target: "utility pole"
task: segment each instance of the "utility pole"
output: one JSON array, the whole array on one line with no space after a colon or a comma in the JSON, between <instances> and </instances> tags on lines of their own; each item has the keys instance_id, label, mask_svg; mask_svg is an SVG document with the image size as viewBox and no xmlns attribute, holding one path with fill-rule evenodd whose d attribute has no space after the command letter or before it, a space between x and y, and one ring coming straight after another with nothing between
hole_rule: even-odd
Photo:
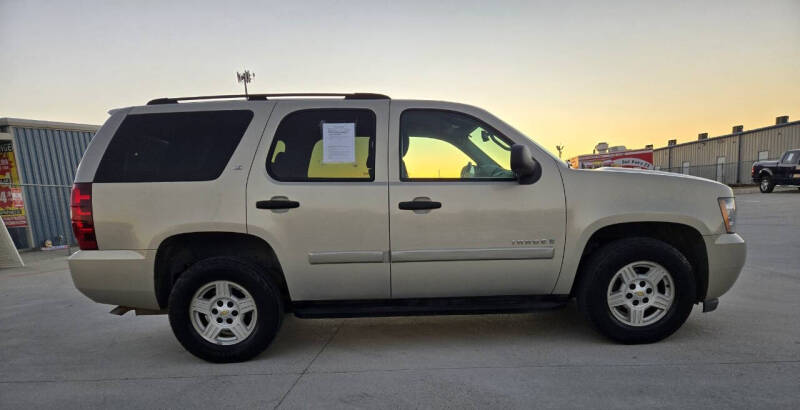
<instances>
[{"instance_id":1,"label":"utility pole","mask_svg":"<svg viewBox=\"0 0 800 410\"><path fill-rule=\"evenodd\" d=\"M556 145L556 148L558 152L559 158L560 160L562 157L562 151L564 150L565 146L563 145Z\"/></svg>"},{"instance_id":2,"label":"utility pole","mask_svg":"<svg viewBox=\"0 0 800 410\"><path fill-rule=\"evenodd\" d=\"M255 76L255 74L250 72L249 70L244 70L243 74L238 72L236 74L238 83L244 83L245 93L246 97L248 95L248 91L247 84L250 83Z\"/></svg>"}]
</instances>

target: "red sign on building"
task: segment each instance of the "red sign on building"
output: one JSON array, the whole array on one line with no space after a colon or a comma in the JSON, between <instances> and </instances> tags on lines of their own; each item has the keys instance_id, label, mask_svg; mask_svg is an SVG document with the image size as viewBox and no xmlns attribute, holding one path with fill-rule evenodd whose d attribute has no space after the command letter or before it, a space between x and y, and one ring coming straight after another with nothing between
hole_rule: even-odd
<instances>
[{"instance_id":1,"label":"red sign on building","mask_svg":"<svg viewBox=\"0 0 800 410\"><path fill-rule=\"evenodd\" d=\"M27 226L22 190L19 184L19 179L13 149L13 145L11 141L0 141L0 215L7 227L23 227Z\"/></svg>"},{"instance_id":2,"label":"red sign on building","mask_svg":"<svg viewBox=\"0 0 800 410\"><path fill-rule=\"evenodd\" d=\"M591 154L574 157L569 160L572 168L581 169L593 169L603 167L618 167L644 169L653 170L653 151L648 149L646 150L630 150L615 152L596 154Z\"/></svg>"}]
</instances>

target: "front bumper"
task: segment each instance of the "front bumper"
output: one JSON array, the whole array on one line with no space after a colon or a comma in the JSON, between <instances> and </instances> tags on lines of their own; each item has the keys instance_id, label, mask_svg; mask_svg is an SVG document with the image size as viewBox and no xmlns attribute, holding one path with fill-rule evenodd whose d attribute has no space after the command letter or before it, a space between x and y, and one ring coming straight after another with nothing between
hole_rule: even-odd
<instances>
[{"instance_id":1,"label":"front bumper","mask_svg":"<svg viewBox=\"0 0 800 410\"><path fill-rule=\"evenodd\" d=\"M737 279L744 265L746 258L746 244L739 234L730 234L714 235L704 236L707 252L708 260L708 285L705 299L709 300L718 298L730 289Z\"/></svg>"},{"instance_id":2,"label":"front bumper","mask_svg":"<svg viewBox=\"0 0 800 410\"><path fill-rule=\"evenodd\" d=\"M159 306L155 294L154 268L155 250L130 251L124 250L99 250L95 251L78 251L69 257L68 262L72 278L76 288L82 293L95 302L136 308L158 310Z\"/></svg>"}]
</instances>

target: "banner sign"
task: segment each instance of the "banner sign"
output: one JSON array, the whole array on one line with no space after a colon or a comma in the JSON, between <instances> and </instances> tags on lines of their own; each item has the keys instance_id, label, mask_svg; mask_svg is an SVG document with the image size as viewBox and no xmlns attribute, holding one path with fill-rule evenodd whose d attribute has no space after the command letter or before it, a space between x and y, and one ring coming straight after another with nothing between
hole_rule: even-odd
<instances>
[{"instance_id":1,"label":"banner sign","mask_svg":"<svg viewBox=\"0 0 800 410\"><path fill-rule=\"evenodd\" d=\"M569 159L572 168L583 169L593 169L603 167L619 167L653 170L653 150L630 150L626 151L600 154L583 155Z\"/></svg>"},{"instance_id":2,"label":"banner sign","mask_svg":"<svg viewBox=\"0 0 800 410\"><path fill-rule=\"evenodd\" d=\"M27 227L27 222L25 211L22 189L19 184L20 184L13 148L12 141L0 141L0 214L6 226L10 228L17 227Z\"/></svg>"}]
</instances>

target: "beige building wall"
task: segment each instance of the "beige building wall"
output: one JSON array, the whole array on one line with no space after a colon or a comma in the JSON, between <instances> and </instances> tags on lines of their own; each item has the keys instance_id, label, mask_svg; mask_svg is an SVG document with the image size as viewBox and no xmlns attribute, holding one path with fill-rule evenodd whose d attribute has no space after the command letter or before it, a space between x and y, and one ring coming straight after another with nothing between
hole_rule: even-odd
<instances>
[{"instance_id":1,"label":"beige building wall","mask_svg":"<svg viewBox=\"0 0 800 410\"><path fill-rule=\"evenodd\" d=\"M653 154L653 161L654 169L659 170L667 170L670 168L669 159L669 150L666 148L657 148L659 149L654 149Z\"/></svg>"},{"instance_id":2,"label":"beige building wall","mask_svg":"<svg viewBox=\"0 0 800 410\"><path fill-rule=\"evenodd\" d=\"M744 184L751 183L750 169L754 161L769 159L778 159L786 150L800 148L800 121L795 121L736 133L654 149L654 165L657 169L694 175L730 184Z\"/></svg>"},{"instance_id":3,"label":"beige building wall","mask_svg":"<svg viewBox=\"0 0 800 410\"><path fill-rule=\"evenodd\" d=\"M759 160L759 154L761 154L761 159L767 159L771 160L780 159L780 157L786 150L793 149L800 149L800 121L797 121L782 127L770 127L763 129L750 132L746 138L742 138L741 149L741 173L749 178L752 162Z\"/></svg>"}]
</instances>

